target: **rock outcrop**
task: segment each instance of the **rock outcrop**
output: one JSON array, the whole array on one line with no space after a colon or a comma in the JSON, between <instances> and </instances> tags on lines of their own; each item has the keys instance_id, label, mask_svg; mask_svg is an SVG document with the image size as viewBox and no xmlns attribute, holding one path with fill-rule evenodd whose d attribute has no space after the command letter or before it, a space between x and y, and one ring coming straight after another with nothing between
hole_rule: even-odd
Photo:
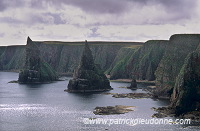
<instances>
[{"instance_id":1,"label":"rock outcrop","mask_svg":"<svg viewBox=\"0 0 200 131\"><path fill-rule=\"evenodd\" d=\"M93 112L95 115L110 115L119 114L123 114L127 113L131 111L133 111L133 109L130 109L134 107L132 106L127 106L119 105L115 105L117 106L113 106L101 107L96 107Z\"/></svg>"},{"instance_id":2,"label":"rock outcrop","mask_svg":"<svg viewBox=\"0 0 200 131\"><path fill-rule=\"evenodd\" d=\"M109 81L103 72L98 65L95 64L94 61L92 54L92 53L86 40L85 45L85 47L82 55L80 63L78 68L74 73L73 79L70 80L68 86L68 92L87 92L104 91L111 90L110 82Z\"/></svg>"},{"instance_id":3,"label":"rock outcrop","mask_svg":"<svg viewBox=\"0 0 200 131\"><path fill-rule=\"evenodd\" d=\"M40 55L40 51L35 43L28 37L27 41L26 50L26 57L24 69L21 70L19 74L19 80L18 78L19 83L38 83L45 82L54 81L58 79L58 77L55 71L45 62L41 59Z\"/></svg>"},{"instance_id":4,"label":"rock outcrop","mask_svg":"<svg viewBox=\"0 0 200 131\"><path fill-rule=\"evenodd\" d=\"M175 109L175 113L176 115L180 115L191 111L200 111L200 50L189 54L186 59L182 68L176 80L175 86L173 90L173 93L171 99L172 103L172 107Z\"/></svg>"}]
</instances>

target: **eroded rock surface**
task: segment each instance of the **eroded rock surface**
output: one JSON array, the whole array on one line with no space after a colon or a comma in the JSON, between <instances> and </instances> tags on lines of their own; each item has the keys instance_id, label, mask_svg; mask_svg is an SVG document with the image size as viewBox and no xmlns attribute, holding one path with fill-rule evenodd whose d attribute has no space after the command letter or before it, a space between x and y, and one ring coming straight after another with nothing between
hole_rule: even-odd
<instances>
[{"instance_id":1,"label":"eroded rock surface","mask_svg":"<svg viewBox=\"0 0 200 131\"><path fill-rule=\"evenodd\" d=\"M68 92L88 92L105 91L113 89L111 88L110 83L106 76L97 64L95 64L93 58L92 53L86 40L85 45L85 47L82 55L80 63L77 70L74 72L73 79L70 80L68 86Z\"/></svg>"},{"instance_id":2,"label":"eroded rock surface","mask_svg":"<svg viewBox=\"0 0 200 131\"><path fill-rule=\"evenodd\" d=\"M58 79L57 73L50 67L50 65L43 61L40 57L40 51L36 44L28 37L27 41L26 50L26 57L25 64L24 68L20 71L18 80L20 84L21 83L36 83L45 82L54 81Z\"/></svg>"}]
</instances>

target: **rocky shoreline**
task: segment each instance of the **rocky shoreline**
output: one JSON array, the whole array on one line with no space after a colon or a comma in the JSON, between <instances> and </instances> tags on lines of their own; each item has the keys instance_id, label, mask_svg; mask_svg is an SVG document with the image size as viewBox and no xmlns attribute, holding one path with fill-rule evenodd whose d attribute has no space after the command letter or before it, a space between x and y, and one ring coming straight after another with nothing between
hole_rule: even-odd
<instances>
[{"instance_id":1,"label":"rocky shoreline","mask_svg":"<svg viewBox=\"0 0 200 131\"><path fill-rule=\"evenodd\" d=\"M160 118L169 117L176 117L182 119L190 119L194 122L196 122L200 123L200 111L194 111L188 112L179 116L176 116L175 111L175 109L171 107L161 107L157 108L153 107L152 109L158 113L153 114L152 117Z\"/></svg>"}]
</instances>

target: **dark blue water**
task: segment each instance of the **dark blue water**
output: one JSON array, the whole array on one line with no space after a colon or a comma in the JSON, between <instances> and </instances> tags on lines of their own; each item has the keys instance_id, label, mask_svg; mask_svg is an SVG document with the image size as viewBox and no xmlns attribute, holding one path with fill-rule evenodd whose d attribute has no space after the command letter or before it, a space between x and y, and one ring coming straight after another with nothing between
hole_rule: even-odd
<instances>
[{"instance_id":1,"label":"dark blue water","mask_svg":"<svg viewBox=\"0 0 200 131\"><path fill-rule=\"evenodd\" d=\"M93 131L110 130L108 131L135 130L143 131L176 130L198 130L198 127L175 125L137 125L133 126L129 125L110 125L112 126L104 125L87 125L83 123L83 118L107 118L111 119L120 118L122 119L127 118L151 118L152 114L156 113L150 108L155 107L165 106L169 103L166 101L161 101L150 99L140 99L118 98L114 98L110 95L105 95L101 93L93 94L76 94L64 92L67 87L69 77L66 81L60 81L49 84L37 84L31 85L12 83L7 82L18 79L18 73L6 72L0 72L0 131L84 131L88 130ZM135 106L134 111L125 114L117 115L93 115L93 109L97 106L114 106L119 105ZM130 83L123 83L111 82L111 86L115 89L109 92L114 93L121 93L140 92L144 92L140 89L133 91L128 89L120 88L116 88L122 86L128 86Z\"/></svg>"}]
</instances>

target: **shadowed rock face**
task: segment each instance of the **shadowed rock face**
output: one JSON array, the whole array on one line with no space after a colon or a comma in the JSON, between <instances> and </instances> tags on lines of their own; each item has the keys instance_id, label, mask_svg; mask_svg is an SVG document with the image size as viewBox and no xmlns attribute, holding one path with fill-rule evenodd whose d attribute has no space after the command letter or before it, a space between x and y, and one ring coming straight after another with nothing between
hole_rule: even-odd
<instances>
[{"instance_id":1,"label":"shadowed rock face","mask_svg":"<svg viewBox=\"0 0 200 131\"><path fill-rule=\"evenodd\" d=\"M173 92L171 99L172 103L172 107L175 109L175 113L176 115L180 115L184 113L196 110L199 111L200 109L200 51L196 51L188 55L182 68L176 80L175 86Z\"/></svg>"},{"instance_id":2,"label":"shadowed rock face","mask_svg":"<svg viewBox=\"0 0 200 131\"><path fill-rule=\"evenodd\" d=\"M95 64L93 58L92 53L86 40L84 51L82 55L80 64L78 68L74 73L73 79L70 80L68 86L68 91L71 92L89 92L100 91L104 91L112 89L110 85L110 83L103 72L98 65Z\"/></svg>"},{"instance_id":3,"label":"shadowed rock face","mask_svg":"<svg viewBox=\"0 0 200 131\"><path fill-rule=\"evenodd\" d=\"M19 81L21 83L34 83L43 82L54 81L58 79L58 77L56 73L48 64L41 60L40 55L40 51L35 43L28 37L27 41L26 50L26 57L24 69L20 71L19 76L18 82Z\"/></svg>"},{"instance_id":4,"label":"shadowed rock face","mask_svg":"<svg viewBox=\"0 0 200 131\"><path fill-rule=\"evenodd\" d=\"M175 34L170 37L169 44L167 45L165 53L160 62L158 68L157 68L155 73L156 79L156 86L158 87L155 92L155 95L165 97L170 97L173 91L174 85L175 87L176 79L177 77L180 72L180 71L183 66L185 60L188 55L189 54L196 50L200 42L200 35L198 34Z\"/></svg>"}]
</instances>

